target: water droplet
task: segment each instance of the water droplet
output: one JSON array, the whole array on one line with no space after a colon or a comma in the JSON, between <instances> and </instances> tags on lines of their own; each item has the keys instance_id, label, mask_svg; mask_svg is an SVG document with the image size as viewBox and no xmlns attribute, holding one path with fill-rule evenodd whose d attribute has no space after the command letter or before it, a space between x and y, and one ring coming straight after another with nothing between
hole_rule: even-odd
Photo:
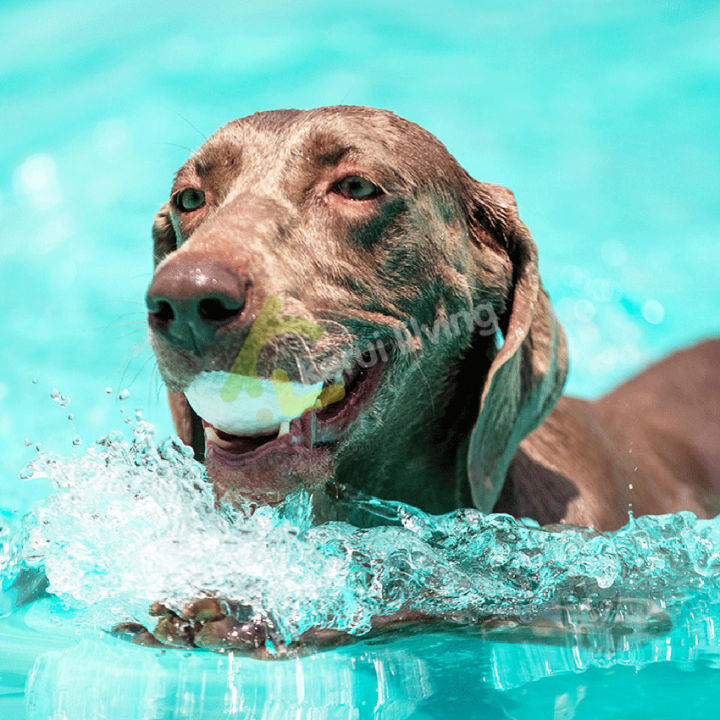
<instances>
[{"instance_id":1,"label":"water droplet","mask_svg":"<svg viewBox=\"0 0 720 720\"><path fill-rule=\"evenodd\" d=\"M72 440L72 444L75 446L79 446L82 442L81 436L75 435Z\"/></svg>"},{"instance_id":2,"label":"water droplet","mask_svg":"<svg viewBox=\"0 0 720 720\"><path fill-rule=\"evenodd\" d=\"M661 323L664 319L665 311L663 305L658 301L654 299L650 299L643 304L641 309L643 317L648 323L656 325Z\"/></svg>"},{"instance_id":3,"label":"water droplet","mask_svg":"<svg viewBox=\"0 0 720 720\"><path fill-rule=\"evenodd\" d=\"M38 384L39 381L37 377L33 377L32 379L32 383L34 384Z\"/></svg>"},{"instance_id":4,"label":"water droplet","mask_svg":"<svg viewBox=\"0 0 720 720\"><path fill-rule=\"evenodd\" d=\"M117 394L117 399L121 400L125 400L129 398L130 394L129 390L126 388Z\"/></svg>"},{"instance_id":5,"label":"water droplet","mask_svg":"<svg viewBox=\"0 0 720 720\"><path fill-rule=\"evenodd\" d=\"M574 313L577 320L581 322L589 322L594 318L596 310L594 304L590 301L586 299L580 299L575 302L574 307Z\"/></svg>"},{"instance_id":6,"label":"water droplet","mask_svg":"<svg viewBox=\"0 0 720 720\"><path fill-rule=\"evenodd\" d=\"M107 394L111 394L112 392L112 388L108 386L108 387L105 388L105 393Z\"/></svg>"}]
</instances>

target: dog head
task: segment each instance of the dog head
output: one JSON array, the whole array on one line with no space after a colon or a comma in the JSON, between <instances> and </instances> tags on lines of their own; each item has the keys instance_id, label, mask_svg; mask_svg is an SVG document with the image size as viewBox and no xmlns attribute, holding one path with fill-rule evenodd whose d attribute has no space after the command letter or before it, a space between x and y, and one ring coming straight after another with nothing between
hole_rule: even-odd
<instances>
[{"instance_id":1,"label":"dog head","mask_svg":"<svg viewBox=\"0 0 720 720\"><path fill-rule=\"evenodd\" d=\"M473 180L432 134L390 112L360 107L332 107L313 110L264 112L232 122L215 133L177 173L170 198L156 217L153 228L155 271L147 296L151 343L170 397L178 434L205 458L209 474L221 491L262 503L278 501L299 484L313 488L331 479L358 485L369 492L441 511L469 502L490 511L520 440L541 422L560 395L566 372L565 340L539 279L536 246L519 218L512 194L506 189Z\"/></svg>"}]
</instances>

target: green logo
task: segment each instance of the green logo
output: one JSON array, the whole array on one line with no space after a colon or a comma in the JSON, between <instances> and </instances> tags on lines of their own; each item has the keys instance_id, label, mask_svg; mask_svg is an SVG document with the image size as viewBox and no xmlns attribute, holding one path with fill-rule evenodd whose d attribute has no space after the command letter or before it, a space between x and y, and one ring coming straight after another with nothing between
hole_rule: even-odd
<instances>
[{"instance_id":1,"label":"green logo","mask_svg":"<svg viewBox=\"0 0 720 720\"><path fill-rule=\"evenodd\" d=\"M251 398L260 397L263 393L263 386L258 376L257 366L260 353L265 345L275 337L288 333L295 333L313 341L319 339L324 331L320 325L304 318L278 315L282 301L276 296L269 296L261 308L220 392L221 398L226 402L234 402L244 389ZM271 380L281 411L288 417L296 417L306 410L316 396L313 392L296 396L286 371L280 369L276 369L271 372ZM346 393L342 384L334 384L324 388L311 407L317 409L342 399Z\"/></svg>"}]
</instances>

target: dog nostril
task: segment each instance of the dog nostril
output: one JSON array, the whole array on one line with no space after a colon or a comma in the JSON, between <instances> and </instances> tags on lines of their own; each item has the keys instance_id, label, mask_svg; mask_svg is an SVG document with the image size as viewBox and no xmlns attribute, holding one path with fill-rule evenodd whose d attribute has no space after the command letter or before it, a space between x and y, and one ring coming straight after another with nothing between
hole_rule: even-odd
<instances>
[{"instance_id":1,"label":"dog nostril","mask_svg":"<svg viewBox=\"0 0 720 720\"><path fill-rule=\"evenodd\" d=\"M168 323L174 320L175 314L171 304L165 300L155 300L149 308L150 314L158 321L164 323Z\"/></svg>"},{"instance_id":2,"label":"dog nostril","mask_svg":"<svg viewBox=\"0 0 720 720\"><path fill-rule=\"evenodd\" d=\"M201 318L207 322L212 323L222 323L227 321L238 315L243 306L243 302L226 298L211 297L202 299L198 305L198 313Z\"/></svg>"}]
</instances>

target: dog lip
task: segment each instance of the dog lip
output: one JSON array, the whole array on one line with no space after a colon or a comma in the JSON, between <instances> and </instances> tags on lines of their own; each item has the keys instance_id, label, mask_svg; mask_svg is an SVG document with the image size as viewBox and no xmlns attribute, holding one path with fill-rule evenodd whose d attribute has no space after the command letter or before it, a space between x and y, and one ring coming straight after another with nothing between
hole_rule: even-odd
<instances>
[{"instance_id":1,"label":"dog lip","mask_svg":"<svg viewBox=\"0 0 720 720\"><path fill-rule=\"evenodd\" d=\"M203 420L206 431L206 457L217 459L224 464L236 467L240 467L251 464L272 453L293 454L311 454L311 449L301 444L289 433L281 437L274 437L258 444L248 449L245 438L233 436L232 445L223 447L211 438L213 432L218 433L210 425ZM208 427L212 429L211 434L207 432ZM255 439L262 436L256 436Z\"/></svg>"},{"instance_id":2,"label":"dog lip","mask_svg":"<svg viewBox=\"0 0 720 720\"><path fill-rule=\"evenodd\" d=\"M358 369L342 400L318 410L308 410L289 423L289 430L280 436L276 433L245 435L236 435L220 430L201 417L206 439L206 455L234 467L252 464L271 453L291 455L296 454L309 454L318 446L333 444L344 437L361 412L367 405L374 394L382 375L382 362L378 363L372 367L364 370Z\"/></svg>"}]
</instances>

